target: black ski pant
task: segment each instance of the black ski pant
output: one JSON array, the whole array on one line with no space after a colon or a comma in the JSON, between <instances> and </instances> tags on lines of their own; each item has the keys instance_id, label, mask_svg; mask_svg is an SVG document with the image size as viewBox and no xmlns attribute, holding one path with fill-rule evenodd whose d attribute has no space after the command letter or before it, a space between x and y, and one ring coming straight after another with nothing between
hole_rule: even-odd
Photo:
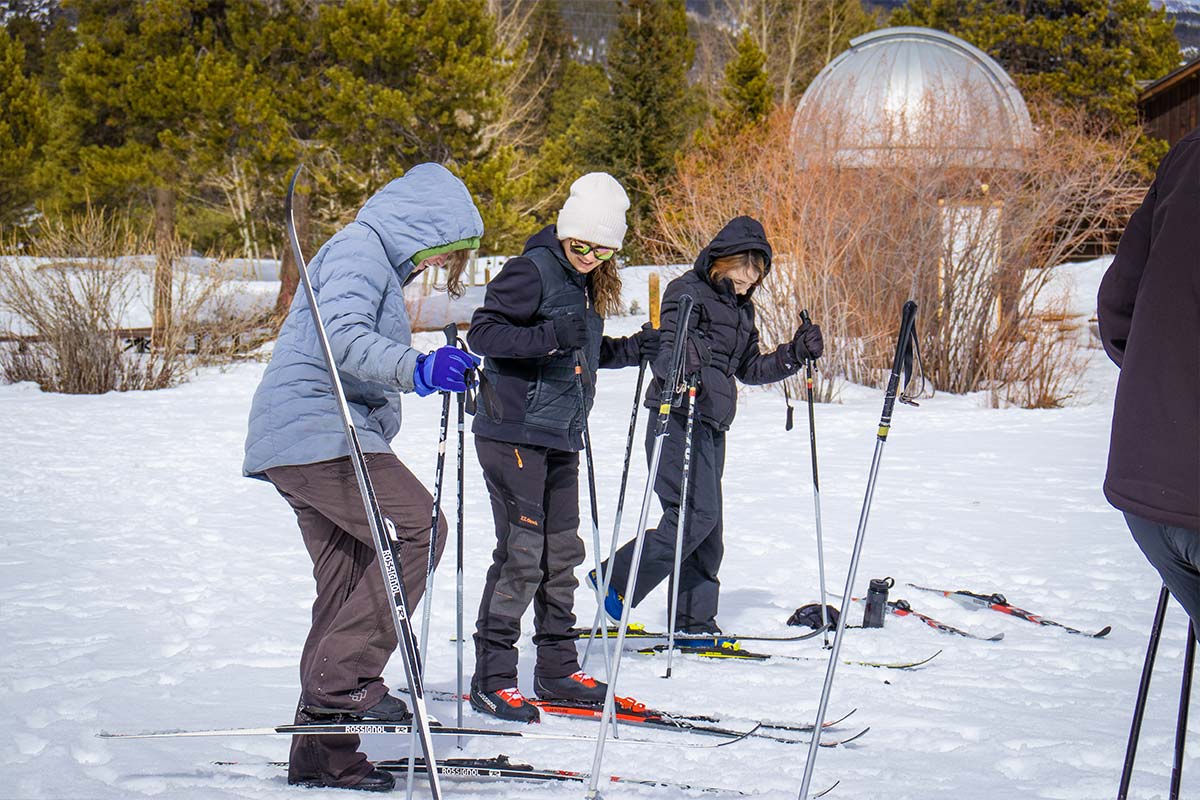
<instances>
[{"instance_id":1,"label":"black ski pant","mask_svg":"<svg viewBox=\"0 0 1200 800\"><path fill-rule=\"evenodd\" d=\"M1124 512L1127 524L1136 542L1146 557L1160 574L1164 583L1179 603L1184 607L1200 634L1200 531L1154 522L1128 512Z\"/></svg>"},{"instance_id":2,"label":"black ski pant","mask_svg":"<svg viewBox=\"0 0 1200 800\"><path fill-rule=\"evenodd\" d=\"M676 630L684 632L716 632L719 594L718 573L723 555L723 506L721 485L725 455L725 433L696 420L693 430L688 507L682 541L679 605L674 624ZM664 510L657 527L647 530L632 600L635 607L656 587L673 574L675 545L680 509L680 495L686 432L686 415L671 413L654 488ZM628 583L635 542L631 540L619 549L612 563L611 585L624 597L629 598ZM648 460L652 453L655 438L653 416L647 432L646 447Z\"/></svg>"},{"instance_id":3,"label":"black ski pant","mask_svg":"<svg viewBox=\"0 0 1200 800\"><path fill-rule=\"evenodd\" d=\"M348 457L312 464L267 469L267 477L293 508L313 567L317 595L312 607L312 622L300 661L301 694L296 719L297 723L313 719L305 710L310 706L329 709L364 710L378 703L389 690L380 676L397 643L389 596L384 586L355 473ZM394 524L399 543L401 571L410 615L424 594L429 549L432 497L417 478L391 453L367 453L368 470L383 516ZM355 784L374 768L358 750L359 736L293 736L289 765L289 781L319 779L345 786ZM445 518L439 517L436 555L440 561L448 529Z\"/></svg>"},{"instance_id":4,"label":"black ski pant","mask_svg":"<svg viewBox=\"0 0 1200 800\"><path fill-rule=\"evenodd\" d=\"M476 662L473 685L484 692L517 686L518 642L522 617L532 601L534 607L536 674L548 678L566 677L579 669L575 640L573 602L578 583L573 570L582 563L585 553L579 531L578 453L475 437L475 444L492 505L497 541L481 599L475 633Z\"/></svg>"}]
</instances>

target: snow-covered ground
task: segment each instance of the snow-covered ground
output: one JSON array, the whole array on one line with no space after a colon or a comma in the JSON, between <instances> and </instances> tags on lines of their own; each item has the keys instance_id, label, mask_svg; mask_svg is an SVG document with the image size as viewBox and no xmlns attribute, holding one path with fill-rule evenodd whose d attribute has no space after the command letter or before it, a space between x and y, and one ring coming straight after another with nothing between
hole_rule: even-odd
<instances>
[{"instance_id":1,"label":"snow-covered ground","mask_svg":"<svg viewBox=\"0 0 1200 800\"><path fill-rule=\"evenodd\" d=\"M269 725L290 720L297 694L296 667L312 594L310 567L290 510L269 485L239 476L245 420L261 363L202 373L176 390L85 397L41 394L31 383L0 388L0 798L343 798L344 792L288 789L283 772L263 762L287 757L285 737L112 741L96 739L100 731ZM894 576L897 596L949 624L1006 637L995 644L939 634L914 620L889 617L883 630L849 632L843 654L850 658L909 659L943 651L928 667L909 672L840 666L829 711L859 710L840 730L872 729L850 747L820 752L814 787L841 781L831 798L1092 800L1115 795L1129 721L1159 582L1101 492L1116 370L1095 350L1082 404L1056 411L990 410L980 398L940 394L916 408L899 406L879 477L855 593L872 577ZM722 624L728 632L782 634L790 611L818 597L808 436L802 408L794 431L784 433L784 401L777 393L746 391L728 444ZM677 659L674 678L662 680L664 661L627 655L619 688L657 708L719 715L733 726L754 719L811 723L825 668L818 639L752 647L816 660L761 663ZM722 749L688 750L609 744L604 768L625 776L730 788L778 799L796 796L808 747L749 739ZM849 386L841 404L817 407L828 584L837 589L844 580L875 441L881 392ZM1186 618L1174 605L1164 632L1132 797L1166 798ZM592 426L605 548L610 533L636 370L602 372ZM467 443L465 579L469 629L494 540L490 511L474 451ZM1013 603L1084 629L1114 628L1103 641L1072 636L912 590L905 583L1004 592ZM428 685L454 688L454 552L450 546L436 585ZM432 481L440 402L411 397L395 450L420 476ZM468 755L507 754L545 767L588 770L593 749L580 743L467 741ZM446 783L446 797L583 797L581 784ZM645 469L640 450L642 417L623 537L632 535ZM406 753L406 737L366 739L366 752L381 759ZM664 624L665 591L658 591L634 615L652 627ZM540 730L591 734L595 722L548 718ZM605 796L676 797L676 789L613 786ZM1193 747L1184 769L1184 797L1200 784L1200 762ZM523 689L531 689L532 656L528 633L521 643ZM712 743L699 737L634 730L639 738ZM595 602L580 588L576 606L585 625ZM640 320L629 316L610 323L612 333L632 333ZM1079 279L1081 296L1093 295L1096 265ZM404 685L398 658L385 673L393 686ZM644 275L630 272L630 294L643 293ZM453 704L434 703L433 713L452 721ZM439 336L422 334L418 342L432 348Z\"/></svg>"}]
</instances>

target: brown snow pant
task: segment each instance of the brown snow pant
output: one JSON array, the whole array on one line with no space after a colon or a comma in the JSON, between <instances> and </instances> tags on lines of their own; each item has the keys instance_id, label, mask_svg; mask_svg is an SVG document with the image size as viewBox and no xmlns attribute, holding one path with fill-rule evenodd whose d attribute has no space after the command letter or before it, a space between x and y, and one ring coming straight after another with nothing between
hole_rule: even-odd
<instances>
[{"instance_id":1,"label":"brown snow pant","mask_svg":"<svg viewBox=\"0 0 1200 800\"><path fill-rule=\"evenodd\" d=\"M265 474L295 511L306 548L312 560L317 595L312 607L312 625L303 649L300 666L301 692L296 722L308 721L307 706L363 711L377 704L389 690L380 675L397 643L389 599L383 583L353 466L348 457L314 464L271 468ZM410 612L414 610L425 588L432 506L432 495L392 453L366 454L370 476L383 516L394 524L399 543L401 572ZM312 780L344 786L355 784L374 768L358 750L359 736L293 736L289 767L289 782ZM436 554L440 561L448 527L444 517L439 517Z\"/></svg>"}]
</instances>

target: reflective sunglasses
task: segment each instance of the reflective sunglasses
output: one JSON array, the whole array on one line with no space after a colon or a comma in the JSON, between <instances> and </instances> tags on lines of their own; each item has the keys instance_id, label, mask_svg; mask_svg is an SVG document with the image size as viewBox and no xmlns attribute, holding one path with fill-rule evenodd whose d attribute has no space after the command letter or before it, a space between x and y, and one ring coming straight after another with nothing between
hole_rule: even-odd
<instances>
[{"instance_id":1,"label":"reflective sunglasses","mask_svg":"<svg viewBox=\"0 0 1200 800\"><path fill-rule=\"evenodd\" d=\"M568 248L574 253L580 256L586 256L592 253L598 261L609 261L616 253L616 248L594 246L577 240L572 240Z\"/></svg>"}]
</instances>

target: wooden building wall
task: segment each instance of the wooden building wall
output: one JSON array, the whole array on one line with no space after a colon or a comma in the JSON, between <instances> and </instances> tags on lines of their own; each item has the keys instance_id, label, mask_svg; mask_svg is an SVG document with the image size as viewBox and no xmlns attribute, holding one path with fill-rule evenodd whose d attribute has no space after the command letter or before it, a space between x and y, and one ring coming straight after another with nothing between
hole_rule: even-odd
<instances>
[{"instance_id":1,"label":"wooden building wall","mask_svg":"<svg viewBox=\"0 0 1200 800\"><path fill-rule=\"evenodd\" d=\"M1172 145L1200 124L1200 61L1194 61L1150 86L1142 94L1138 102L1140 116L1149 134L1165 140Z\"/></svg>"}]
</instances>

